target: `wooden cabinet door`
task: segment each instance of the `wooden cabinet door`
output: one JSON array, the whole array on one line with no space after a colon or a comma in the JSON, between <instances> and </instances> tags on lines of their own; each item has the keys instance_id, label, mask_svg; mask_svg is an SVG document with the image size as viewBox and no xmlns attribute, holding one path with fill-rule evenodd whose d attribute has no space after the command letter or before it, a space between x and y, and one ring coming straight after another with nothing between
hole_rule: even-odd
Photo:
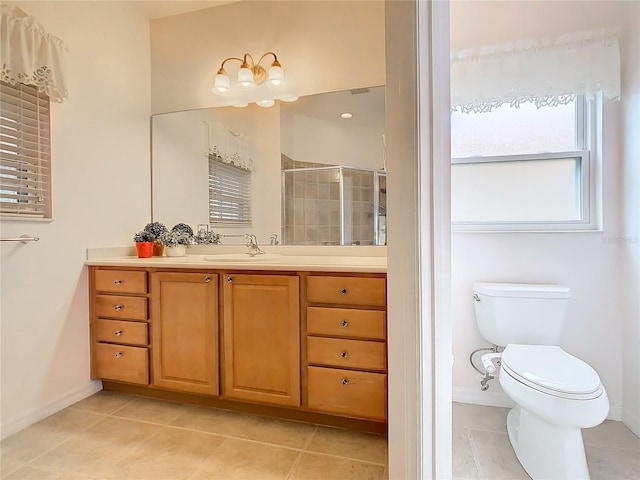
<instances>
[{"instance_id":1,"label":"wooden cabinet door","mask_svg":"<svg viewBox=\"0 0 640 480\"><path fill-rule=\"evenodd\" d=\"M153 386L188 392L215 395L219 395L218 334L217 311L218 307L218 276L214 274L196 273L152 273L152 304L151 319L153 371Z\"/></svg>"},{"instance_id":2,"label":"wooden cabinet door","mask_svg":"<svg viewBox=\"0 0 640 480\"><path fill-rule=\"evenodd\" d=\"M232 274L227 274L220 280L224 282L223 306L224 396L231 398L288 406L300 406L300 341L299 280L297 276Z\"/></svg>"}]
</instances>

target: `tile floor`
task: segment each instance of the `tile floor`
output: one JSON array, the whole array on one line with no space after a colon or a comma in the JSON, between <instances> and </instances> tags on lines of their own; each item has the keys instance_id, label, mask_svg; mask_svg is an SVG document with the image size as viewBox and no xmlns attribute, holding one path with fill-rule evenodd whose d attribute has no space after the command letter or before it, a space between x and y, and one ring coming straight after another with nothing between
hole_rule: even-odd
<instances>
[{"instance_id":1,"label":"tile floor","mask_svg":"<svg viewBox=\"0 0 640 480\"><path fill-rule=\"evenodd\" d=\"M251 480L387 480L387 443L385 437L225 411L107 392L100 392L4 440L1 445L1 479L6 480L85 480L89 479L192 480L208 479ZM453 472L455 480L473 480L528 479L513 453L506 434L505 425L507 409L453 403ZM640 440L618 422L607 421L601 425L583 432L592 480L640 479Z\"/></svg>"},{"instance_id":2,"label":"tile floor","mask_svg":"<svg viewBox=\"0 0 640 480\"><path fill-rule=\"evenodd\" d=\"M510 445L506 431L507 408L501 408L453 403L453 475L455 480L526 480L530 478L520 465ZM608 420L596 427L583 430L583 438L591 480L640 480L640 439L636 436L621 423Z\"/></svg>"},{"instance_id":3,"label":"tile floor","mask_svg":"<svg viewBox=\"0 0 640 480\"><path fill-rule=\"evenodd\" d=\"M302 480L351 479L382 480L387 478L387 442L384 436L353 432L308 424L113 393L103 391L51 416L4 440L1 445L1 479L6 480L46 480L129 479L152 480L204 479L245 480Z\"/></svg>"}]
</instances>

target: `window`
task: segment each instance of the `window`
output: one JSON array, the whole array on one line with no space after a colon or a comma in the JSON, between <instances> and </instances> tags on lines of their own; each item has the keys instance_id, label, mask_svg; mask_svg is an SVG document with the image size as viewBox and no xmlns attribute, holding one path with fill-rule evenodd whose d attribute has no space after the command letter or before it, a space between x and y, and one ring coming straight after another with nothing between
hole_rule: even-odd
<instances>
[{"instance_id":1,"label":"window","mask_svg":"<svg viewBox=\"0 0 640 480\"><path fill-rule=\"evenodd\" d=\"M592 160L590 149L593 102L587 102L582 95L565 98L563 104L538 108L532 103L522 103L518 108L505 104L488 112L476 113L453 112L451 120L452 144L452 220L455 230L515 231L584 230L597 228Z\"/></svg>"},{"instance_id":2,"label":"window","mask_svg":"<svg viewBox=\"0 0 640 480\"><path fill-rule=\"evenodd\" d=\"M209 153L209 213L210 223L215 224L246 225L251 225L252 221L251 214L251 171L247 169L224 162L220 157Z\"/></svg>"},{"instance_id":3,"label":"window","mask_svg":"<svg viewBox=\"0 0 640 480\"><path fill-rule=\"evenodd\" d=\"M51 174L49 97L43 93L39 93L37 87L18 83L14 86L0 81L0 214L4 217L29 218L51 218Z\"/></svg>"}]
</instances>

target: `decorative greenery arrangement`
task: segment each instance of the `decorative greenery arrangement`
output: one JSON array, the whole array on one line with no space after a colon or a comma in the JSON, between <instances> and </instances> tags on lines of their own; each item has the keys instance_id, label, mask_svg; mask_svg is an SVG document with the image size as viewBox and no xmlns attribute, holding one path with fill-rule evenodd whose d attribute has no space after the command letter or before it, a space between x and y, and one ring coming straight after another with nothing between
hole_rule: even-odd
<instances>
[{"instance_id":1,"label":"decorative greenery arrangement","mask_svg":"<svg viewBox=\"0 0 640 480\"><path fill-rule=\"evenodd\" d=\"M180 245L190 246L196 243L195 242L193 236L184 231L178 230L173 230L167 233L162 236L160 240L165 246L170 247L174 247Z\"/></svg>"},{"instance_id":2,"label":"decorative greenery arrangement","mask_svg":"<svg viewBox=\"0 0 640 480\"><path fill-rule=\"evenodd\" d=\"M143 230L151 234L153 238L152 241L159 243L163 243L161 239L165 234L169 233L167 227L163 224L159 222L153 222L146 225Z\"/></svg>"},{"instance_id":3,"label":"decorative greenery arrangement","mask_svg":"<svg viewBox=\"0 0 640 480\"><path fill-rule=\"evenodd\" d=\"M149 232L145 230L140 231L134 234L134 242L138 243L153 242L155 239L153 235Z\"/></svg>"},{"instance_id":4,"label":"decorative greenery arrangement","mask_svg":"<svg viewBox=\"0 0 640 480\"><path fill-rule=\"evenodd\" d=\"M172 233L174 231L178 231L183 232L187 234L192 237L194 236L194 233L192 228L188 225L184 223L178 223L171 229Z\"/></svg>"},{"instance_id":5,"label":"decorative greenery arrangement","mask_svg":"<svg viewBox=\"0 0 640 480\"><path fill-rule=\"evenodd\" d=\"M203 244L207 245L214 244L219 244L221 236L218 234L211 231L202 232L201 230L195 237L195 242L198 244Z\"/></svg>"}]
</instances>

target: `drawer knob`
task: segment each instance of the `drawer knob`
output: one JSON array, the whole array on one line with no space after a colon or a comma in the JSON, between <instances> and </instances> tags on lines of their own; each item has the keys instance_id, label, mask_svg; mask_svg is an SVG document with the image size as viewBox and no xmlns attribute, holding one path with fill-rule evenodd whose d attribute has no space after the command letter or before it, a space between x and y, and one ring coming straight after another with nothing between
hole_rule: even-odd
<instances>
[{"instance_id":1,"label":"drawer knob","mask_svg":"<svg viewBox=\"0 0 640 480\"><path fill-rule=\"evenodd\" d=\"M341 327L345 328L349 325L348 324L347 320L342 320L341 323Z\"/></svg>"},{"instance_id":2,"label":"drawer knob","mask_svg":"<svg viewBox=\"0 0 640 480\"><path fill-rule=\"evenodd\" d=\"M118 358L122 357L123 353L121 352L117 352L115 355L116 358Z\"/></svg>"},{"instance_id":3,"label":"drawer knob","mask_svg":"<svg viewBox=\"0 0 640 480\"><path fill-rule=\"evenodd\" d=\"M232 277L227 277L226 281L228 282L226 283L232 283L233 281Z\"/></svg>"},{"instance_id":4,"label":"drawer knob","mask_svg":"<svg viewBox=\"0 0 640 480\"><path fill-rule=\"evenodd\" d=\"M204 281L206 282L204 283L209 283L211 281L211 277L209 276L205 276Z\"/></svg>"},{"instance_id":5,"label":"drawer knob","mask_svg":"<svg viewBox=\"0 0 640 480\"><path fill-rule=\"evenodd\" d=\"M346 288L342 288L340 291L340 292L342 295L346 295L347 294L347 290Z\"/></svg>"},{"instance_id":6,"label":"drawer knob","mask_svg":"<svg viewBox=\"0 0 640 480\"><path fill-rule=\"evenodd\" d=\"M347 358L348 356L348 355L347 351L342 351L340 355L343 358Z\"/></svg>"},{"instance_id":7,"label":"drawer knob","mask_svg":"<svg viewBox=\"0 0 640 480\"><path fill-rule=\"evenodd\" d=\"M341 384L344 386L346 386L348 383L348 379L344 378L341 380Z\"/></svg>"},{"instance_id":8,"label":"drawer knob","mask_svg":"<svg viewBox=\"0 0 640 480\"><path fill-rule=\"evenodd\" d=\"M120 330L116 330L114 333L115 336L120 336L122 335L122 331Z\"/></svg>"},{"instance_id":9,"label":"drawer knob","mask_svg":"<svg viewBox=\"0 0 640 480\"><path fill-rule=\"evenodd\" d=\"M117 311L123 310L121 309L124 308L120 305L116 305L115 307L114 305L114 309Z\"/></svg>"},{"instance_id":10,"label":"drawer knob","mask_svg":"<svg viewBox=\"0 0 640 480\"><path fill-rule=\"evenodd\" d=\"M114 283L116 285L121 285L122 283L122 281L120 280L115 280Z\"/></svg>"}]
</instances>

